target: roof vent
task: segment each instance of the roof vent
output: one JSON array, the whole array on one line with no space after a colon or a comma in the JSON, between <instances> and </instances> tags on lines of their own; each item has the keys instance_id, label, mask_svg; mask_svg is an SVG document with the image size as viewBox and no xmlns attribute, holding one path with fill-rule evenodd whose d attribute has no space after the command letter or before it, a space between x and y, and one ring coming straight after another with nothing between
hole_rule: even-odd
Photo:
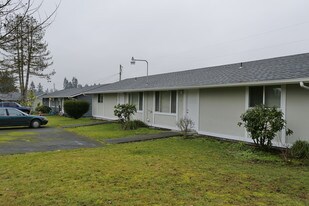
<instances>
[{"instance_id":1,"label":"roof vent","mask_svg":"<svg viewBox=\"0 0 309 206\"><path fill-rule=\"evenodd\" d=\"M241 61L240 66L239 68L241 68L239 69L243 68L243 63Z\"/></svg>"}]
</instances>

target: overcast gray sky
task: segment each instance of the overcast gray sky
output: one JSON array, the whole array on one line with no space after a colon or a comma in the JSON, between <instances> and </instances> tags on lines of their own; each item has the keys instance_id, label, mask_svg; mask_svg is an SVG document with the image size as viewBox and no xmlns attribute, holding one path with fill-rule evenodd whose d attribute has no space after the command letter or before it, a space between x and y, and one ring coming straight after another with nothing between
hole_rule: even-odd
<instances>
[{"instance_id":1,"label":"overcast gray sky","mask_svg":"<svg viewBox=\"0 0 309 206\"><path fill-rule=\"evenodd\" d=\"M62 0L55 21L48 29L45 38L53 55L54 65L49 69L55 69L56 75L52 77L52 83L41 80L35 80L42 83L46 87L52 88L54 82L57 89L62 89L64 76L71 80L74 75L82 85L86 84L114 82L118 80L119 65L123 64L123 78L146 75L146 63L138 62L134 65L130 65L131 57L149 60L149 75L154 74L185 70L217 65L309 52L309 0L303 0ZM40 13L50 12L59 0L46 0Z\"/></svg>"}]
</instances>

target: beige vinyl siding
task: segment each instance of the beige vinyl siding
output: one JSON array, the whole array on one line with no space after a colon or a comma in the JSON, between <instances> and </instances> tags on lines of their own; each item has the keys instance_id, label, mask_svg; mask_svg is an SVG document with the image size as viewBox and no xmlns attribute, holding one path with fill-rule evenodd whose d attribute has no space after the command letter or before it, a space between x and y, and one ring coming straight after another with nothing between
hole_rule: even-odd
<instances>
[{"instance_id":1,"label":"beige vinyl siding","mask_svg":"<svg viewBox=\"0 0 309 206\"><path fill-rule=\"evenodd\" d=\"M116 117L114 115L114 106L117 105L117 94L104 94L103 101L103 107L104 115L102 115L106 118L115 119Z\"/></svg>"},{"instance_id":2,"label":"beige vinyl siding","mask_svg":"<svg viewBox=\"0 0 309 206\"><path fill-rule=\"evenodd\" d=\"M178 104L178 119L182 118L184 114L183 115L184 105L184 100L183 95L184 97L183 93L185 92L182 91L178 91L178 103L175 104Z\"/></svg>"},{"instance_id":3,"label":"beige vinyl siding","mask_svg":"<svg viewBox=\"0 0 309 206\"><path fill-rule=\"evenodd\" d=\"M154 100L153 95L154 97L154 92L145 92L144 95L144 103L145 107L144 112L144 122L146 122L148 124L152 125L153 123L154 107Z\"/></svg>"},{"instance_id":4,"label":"beige vinyl siding","mask_svg":"<svg viewBox=\"0 0 309 206\"><path fill-rule=\"evenodd\" d=\"M287 137L287 143L292 143L296 141L297 140L305 140L309 141L309 125L308 121L309 119L309 90L302 88L298 85L287 85L286 90L287 94L286 95L286 116L287 124L288 128L292 129L294 133L293 135Z\"/></svg>"},{"instance_id":5,"label":"beige vinyl siding","mask_svg":"<svg viewBox=\"0 0 309 206\"><path fill-rule=\"evenodd\" d=\"M157 126L165 128L176 128L176 115L172 115L156 113L155 115L154 113L154 125Z\"/></svg>"},{"instance_id":6,"label":"beige vinyl siding","mask_svg":"<svg viewBox=\"0 0 309 206\"><path fill-rule=\"evenodd\" d=\"M144 121L143 120L143 112L138 111L138 112L135 113L133 117L133 119L138 120Z\"/></svg>"},{"instance_id":7,"label":"beige vinyl siding","mask_svg":"<svg viewBox=\"0 0 309 206\"><path fill-rule=\"evenodd\" d=\"M246 91L245 87L233 87L229 88L220 88L200 89L200 97L199 130L205 132L216 134L223 136L229 136L245 138L245 132L244 128L238 126L237 124L240 120L240 115L245 112L245 99Z\"/></svg>"},{"instance_id":8,"label":"beige vinyl siding","mask_svg":"<svg viewBox=\"0 0 309 206\"><path fill-rule=\"evenodd\" d=\"M99 95L97 95L99 94L95 95L95 100L92 102L96 105L94 106L96 109L96 111L94 115L100 117L102 117L104 115L103 110L103 103L99 103L98 101Z\"/></svg>"}]
</instances>

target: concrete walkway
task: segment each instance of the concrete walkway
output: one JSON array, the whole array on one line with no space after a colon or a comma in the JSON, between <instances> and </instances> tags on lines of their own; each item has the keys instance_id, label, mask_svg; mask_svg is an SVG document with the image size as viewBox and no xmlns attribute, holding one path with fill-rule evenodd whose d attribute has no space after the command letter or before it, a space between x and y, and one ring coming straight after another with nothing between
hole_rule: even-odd
<instances>
[{"instance_id":1,"label":"concrete walkway","mask_svg":"<svg viewBox=\"0 0 309 206\"><path fill-rule=\"evenodd\" d=\"M171 131L167 131L169 132L164 132L156 134L139 135L135 136L131 136L122 138L118 138L110 139L105 140L106 143L113 144L126 143L135 142L151 140L158 139L166 138L175 136L179 136L180 134L179 132Z\"/></svg>"}]
</instances>

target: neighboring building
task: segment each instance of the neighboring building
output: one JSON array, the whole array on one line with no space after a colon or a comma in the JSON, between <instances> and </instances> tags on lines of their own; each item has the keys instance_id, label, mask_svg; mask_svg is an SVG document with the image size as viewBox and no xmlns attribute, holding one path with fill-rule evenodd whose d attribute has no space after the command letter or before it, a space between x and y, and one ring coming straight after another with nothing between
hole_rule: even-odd
<instances>
[{"instance_id":1,"label":"neighboring building","mask_svg":"<svg viewBox=\"0 0 309 206\"><path fill-rule=\"evenodd\" d=\"M195 122L195 129L198 133L218 137L252 142L244 128L237 125L240 120L240 115L249 108L259 104L279 107L284 113L284 117L287 121L288 127L294 131L293 136L287 137L283 131L279 136L283 143L292 143L298 139L309 140L309 129L307 121L309 117L309 90L301 86L302 82L309 83L309 53L226 65L149 76L147 81L147 77L132 78L97 88L85 93L92 94L92 115L97 118L110 119L116 119L113 113L114 105L121 103L132 103L136 105L138 110L134 118L139 119L152 126L173 129L177 129L176 123L180 118L187 116Z\"/></svg>"},{"instance_id":2,"label":"neighboring building","mask_svg":"<svg viewBox=\"0 0 309 206\"><path fill-rule=\"evenodd\" d=\"M58 91L41 96L43 104L52 108L52 112L55 113L64 112L63 105L64 107L64 101L69 99L73 99L84 100L88 102L89 102L90 106L89 111L83 116L92 116L92 99L91 95L85 95L85 92L87 92L100 87L104 85L94 85L96 86L91 86L80 88L65 89L63 90Z\"/></svg>"},{"instance_id":3,"label":"neighboring building","mask_svg":"<svg viewBox=\"0 0 309 206\"><path fill-rule=\"evenodd\" d=\"M21 97L21 94L18 92L13 92L5 94L0 93L0 101L9 101L16 102L20 101Z\"/></svg>"}]
</instances>

